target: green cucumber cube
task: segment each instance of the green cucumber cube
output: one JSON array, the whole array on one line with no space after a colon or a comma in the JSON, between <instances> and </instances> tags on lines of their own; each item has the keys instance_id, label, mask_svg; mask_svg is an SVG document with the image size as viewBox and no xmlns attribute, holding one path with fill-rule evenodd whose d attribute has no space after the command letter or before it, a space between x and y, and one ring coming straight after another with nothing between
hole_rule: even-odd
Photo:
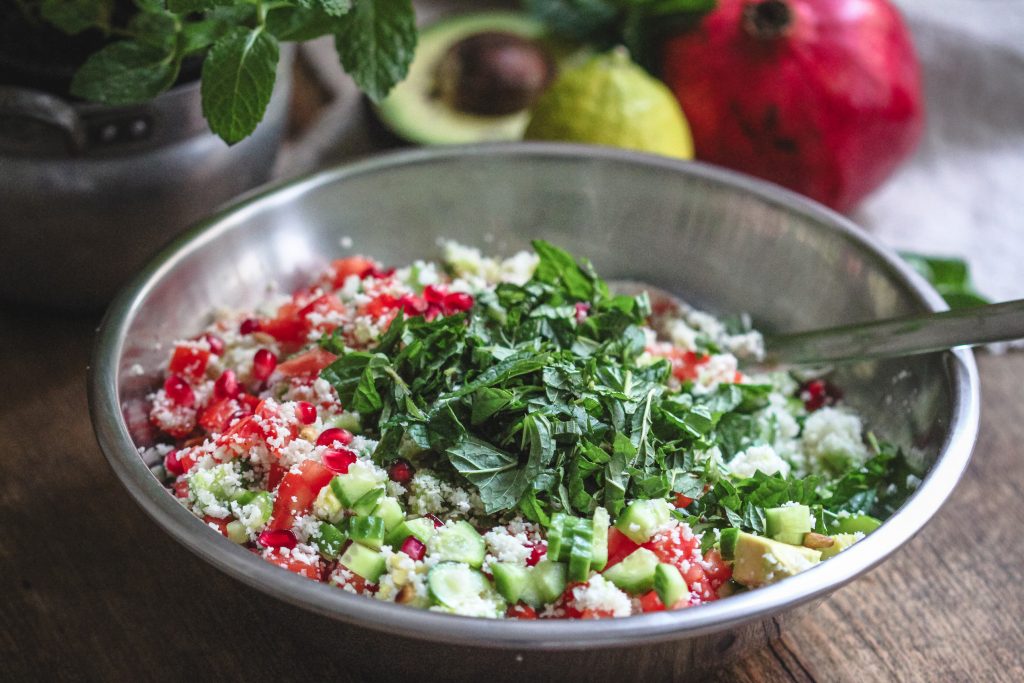
<instances>
[{"instance_id":1,"label":"green cucumber cube","mask_svg":"<svg viewBox=\"0 0 1024 683\"><path fill-rule=\"evenodd\" d=\"M373 516L365 517L354 517L350 519L348 527L348 532L351 539L371 548L378 550L382 547L385 536L385 528L383 519Z\"/></svg>"},{"instance_id":2,"label":"green cucumber cube","mask_svg":"<svg viewBox=\"0 0 1024 683\"><path fill-rule=\"evenodd\" d=\"M565 564L545 559L540 561L532 570L531 577L538 596L542 604L555 602L566 589L567 581L567 568Z\"/></svg>"},{"instance_id":3,"label":"green cucumber cube","mask_svg":"<svg viewBox=\"0 0 1024 683\"><path fill-rule=\"evenodd\" d=\"M459 562L478 569L482 566L486 553L486 546L483 538L468 522L460 520L452 525L438 528L436 534L431 540L428 546L429 553L442 561Z\"/></svg>"},{"instance_id":4,"label":"green cucumber cube","mask_svg":"<svg viewBox=\"0 0 1024 683\"><path fill-rule=\"evenodd\" d=\"M386 567L385 560L378 551L356 542L349 545L345 552L339 560L340 564L371 583L376 583L384 572Z\"/></svg>"},{"instance_id":5,"label":"green cucumber cube","mask_svg":"<svg viewBox=\"0 0 1024 683\"><path fill-rule=\"evenodd\" d=\"M385 523L385 528L390 532L404 520L405 514L400 504L397 499L390 497L385 497L379 501L372 514L383 519Z\"/></svg>"},{"instance_id":6,"label":"green cucumber cube","mask_svg":"<svg viewBox=\"0 0 1024 683\"><path fill-rule=\"evenodd\" d=\"M605 578L626 592L634 595L648 592L653 588L656 568L660 564L658 556L647 548L639 548L617 564L605 570L603 574Z\"/></svg>"},{"instance_id":7,"label":"green cucumber cube","mask_svg":"<svg viewBox=\"0 0 1024 683\"><path fill-rule=\"evenodd\" d=\"M790 505L781 507L769 508L765 510L765 528L766 536L777 541L793 545L802 545L804 536L812 530L809 506L804 505Z\"/></svg>"},{"instance_id":8,"label":"green cucumber cube","mask_svg":"<svg viewBox=\"0 0 1024 683\"><path fill-rule=\"evenodd\" d=\"M632 502L622 514L616 523L616 527L625 535L636 543L641 544L645 542L659 529L665 526L670 518L670 507L666 500L656 499L658 500L639 500Z\"/></svg>"},{"instance_id":9,"label":"green cucumber cube","mask_svg":"<svg viewBox=\"0 0 1024 683\"><path fill-rule=\"evenodd\" d=\"M689 588L678 568L671 564L661 563L655 568L654 581L654 588L663 605L669 609L690 593Z\"/></svg>"},{"instance_id":10,"label":"green cucumber cube","mask_svg":"<svg viewBox=\"0 0 1024 683\"><path fill-rule=\"evenodd\" d=\"M425 518L416 518L408 520L402 521L386 535L384 542L394 550L399 549L405 539L411 536L415 537L423 543L427 543L431 537L435 534L435 527L431 519Z\"/></svg>"}]
</instances>

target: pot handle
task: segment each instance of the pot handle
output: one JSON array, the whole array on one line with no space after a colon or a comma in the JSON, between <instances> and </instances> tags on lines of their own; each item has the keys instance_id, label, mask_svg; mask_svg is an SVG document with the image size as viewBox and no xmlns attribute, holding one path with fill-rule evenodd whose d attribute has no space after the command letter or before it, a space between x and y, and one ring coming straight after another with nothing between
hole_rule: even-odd
<instances>
[{"instance_id":1,"label":"pot handle","mask_svg":"<svg viewBox=\"0 0 1024 683\"><path fill-rule=\"evenodd\" d=\"M30 119L56 128L62 131L65 135L69 149L72 153L79 153L87 147L86 130L81 118L73 107L61 98L35 90L10 86L0 86L0 116Z\"/></svg>"}]
</instances>

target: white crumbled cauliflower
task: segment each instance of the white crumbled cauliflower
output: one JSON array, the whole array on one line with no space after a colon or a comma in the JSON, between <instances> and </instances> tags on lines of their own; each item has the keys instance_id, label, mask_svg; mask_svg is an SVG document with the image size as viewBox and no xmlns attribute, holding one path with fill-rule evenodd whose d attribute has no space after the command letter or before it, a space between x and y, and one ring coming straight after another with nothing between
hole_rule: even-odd
<instances>
[{"instance_id":1,"label":"white crumbled cauliflower","mask_svg":"<svg viewBox=\"0 0 1024 683\"><path fill-rule=\"evenodd\" d=\"M768 445L759 445L750 447L734 456L727 466L731 474L735 477L741 478L752 477L758 470L769 475L778 473L784 476L788 475L790 471L790 465L775 452L774 448Z\"/></svg>"},{"instance_id":2,"label":"white crumbled cauliflower","mask_svg":"<svg viewBox=\"0 0 1024 683\"><path fill-rule=\"evenodd\" d=\"M592 577L586 584L573 588L572 593L576 607L582 611L589 609L604 612L609 612L614 616L630 616L632 609L632 604L628 595L599 574Z\"/></svg>"},{"instance_id":3,"label":"white crumbled cauliflower","mask_svg":"<svg viewBox=\"0 0 1024 683\"><path fill-rule=\"evenodd\" d=\"M807 459L808 469L841 469L853 464L860 464L867 460L868 452L862 440L862 424L860 418L854 414L838 408L824 407L811 414L805 422L801 438L803 451Z\"/></svg>"}]
</instances>

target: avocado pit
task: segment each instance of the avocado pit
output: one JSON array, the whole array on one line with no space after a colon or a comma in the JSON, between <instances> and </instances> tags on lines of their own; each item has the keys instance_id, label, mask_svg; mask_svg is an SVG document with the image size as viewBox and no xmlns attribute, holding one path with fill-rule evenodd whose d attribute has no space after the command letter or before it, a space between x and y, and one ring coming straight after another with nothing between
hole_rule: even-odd
<instances>
[{"instance_id":1,"label":"avocado pit","mask_svg":"<svg viewBox=\"0 0 1024 683\"><path fill-rule=\"evenodd\" d=\"M502 31L486 31L471 35L453 44L441 59L436 72L436 95L453 109L466 113L485 116L502 116L529 108L552 81L555 74L555 60L539 42L511 33Z\"/></svg>"}]
</instances>

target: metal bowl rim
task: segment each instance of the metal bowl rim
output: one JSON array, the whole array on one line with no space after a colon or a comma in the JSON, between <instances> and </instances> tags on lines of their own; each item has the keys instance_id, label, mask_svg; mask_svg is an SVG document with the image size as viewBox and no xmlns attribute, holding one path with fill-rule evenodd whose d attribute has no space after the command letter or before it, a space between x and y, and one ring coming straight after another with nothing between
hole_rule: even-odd
<instances>
[{"instance_id":1,"label":"metal bowl rim","mask_svg":"<svg viewBox=\"0 0 1024 683\"><path fill-rule=\"evenodd\" d=\"M148 292L179 262L223 232L244 224L247 216L269 206L289 202L320 186L398 166L425 164L466 156L522 158L574 158L653 167L723 185L781 207L838 233L858 248L879 258L897 283L904 285L927 311L947 308L939 294L899 257L846 218L817 203L770 183L709 165L608 148L550 143L496 143L398 151L320 171L305 177L252 191L210 218L195 225L165 248L114 300L99 327L88 378L90 414L99 445L118 478L143 510L181 544L225 573L269 595L318 614L392 634L437 642L521 650L572 650L661 642L723 631L784 612L833 591L873 568L912 538L925 525L952 492L968 464L977 435L979 416L979 387L975 362L970 350L958 349L945 353L952 387L952 417L943 449L917 491L878 531L831 561L782 582L694 609L592 621L548 620L530 622L459 617L364 598L284 572L209 530L169 494L141 459L122 416L118 394L119 361L130 325Z\"/></svg>"}]
</instances>

